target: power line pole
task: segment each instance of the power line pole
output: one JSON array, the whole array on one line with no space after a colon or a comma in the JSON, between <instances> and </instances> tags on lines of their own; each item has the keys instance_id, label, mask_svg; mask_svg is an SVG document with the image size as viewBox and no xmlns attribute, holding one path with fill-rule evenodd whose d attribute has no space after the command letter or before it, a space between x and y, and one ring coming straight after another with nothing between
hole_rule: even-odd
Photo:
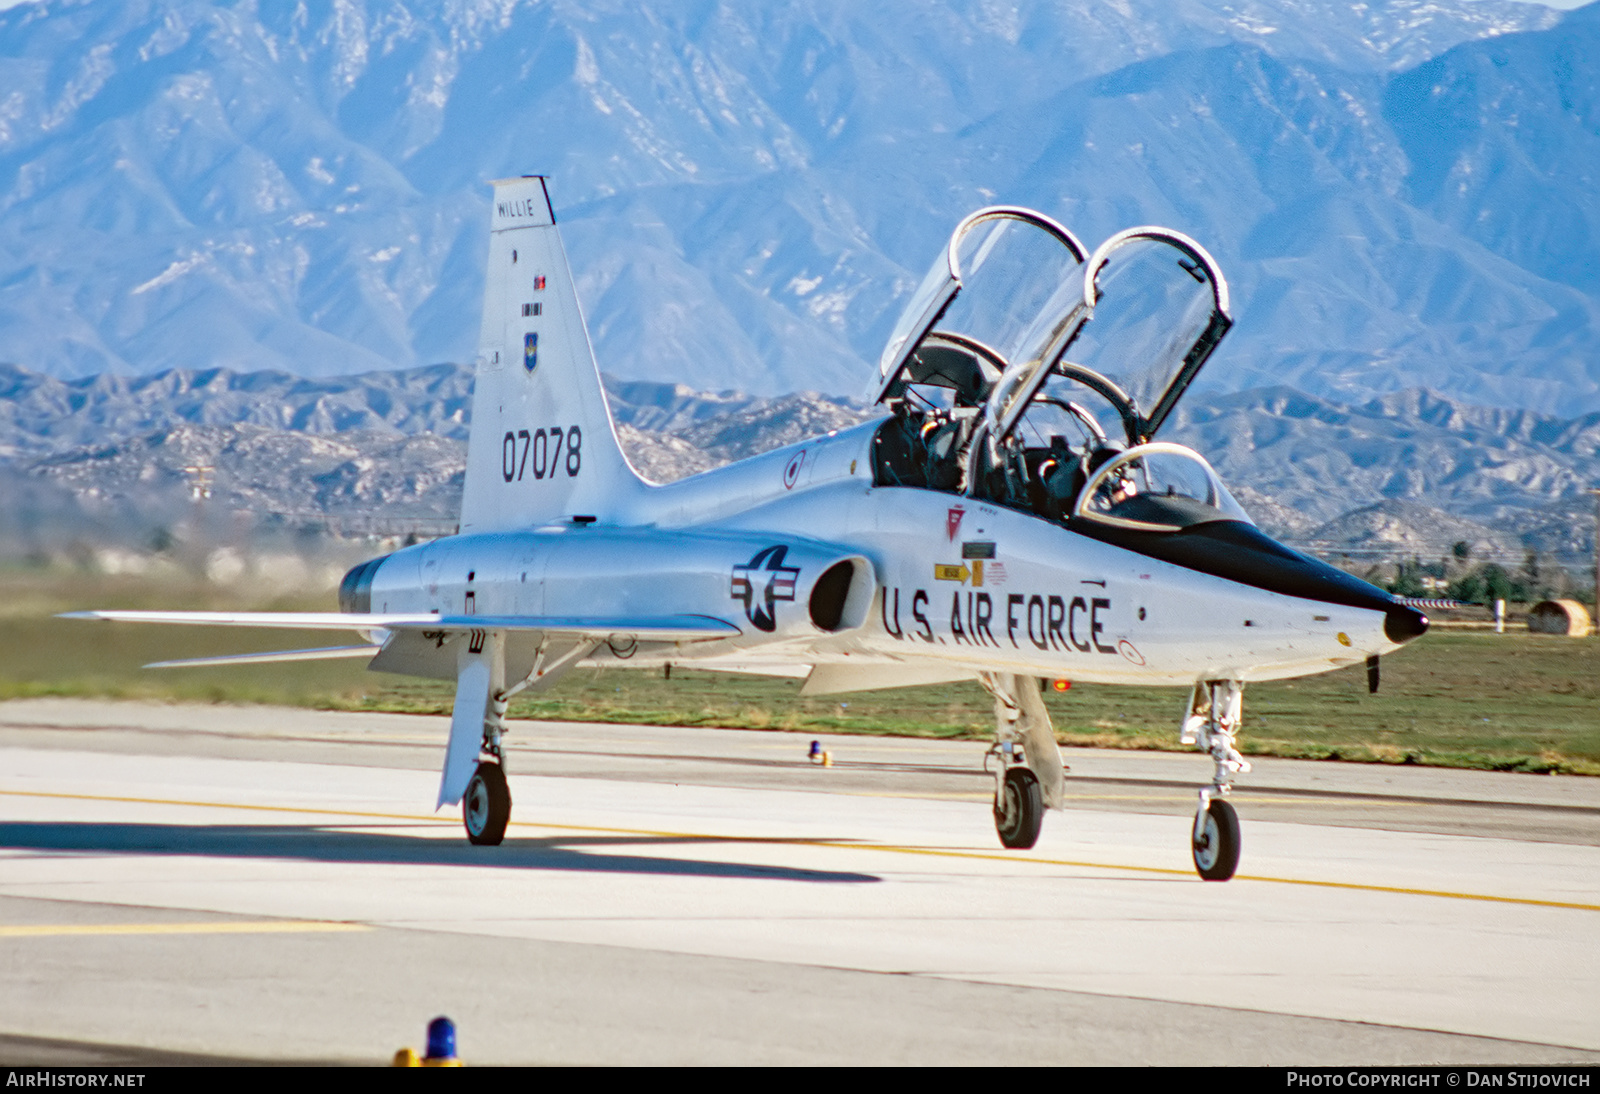
<instances>
[{"instance_id":1,"label":"power line pole","mask_svg":"<svg viewBox=\"0 0 1600 1094\"><path fill-rule=\"evenodd\" d=\"M1592 488L1588 491L1594 495L1596 503L1596 518L1594 544L1594 568L1595 586L1593 622L1592 634L1600 638L1600 488Z\"/></svg>"}]
</instances>

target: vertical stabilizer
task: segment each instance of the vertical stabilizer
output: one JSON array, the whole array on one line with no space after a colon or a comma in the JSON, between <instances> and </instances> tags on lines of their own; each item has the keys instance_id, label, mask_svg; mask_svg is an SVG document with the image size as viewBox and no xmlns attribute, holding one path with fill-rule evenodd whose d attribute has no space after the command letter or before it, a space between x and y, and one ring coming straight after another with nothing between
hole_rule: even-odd
<instances>
[{"instance_id":1,"label":"vertical stabilizer","mask_svg":"<svg viewBox=\"0 0 1600 1094\"><path fill-rule=\"evenodd\" d=\"M542 176L494 181L488 266L461 519L462 532L509 530L584 515L606 520L641 484L621 452Z\"/></svg>"}]
</instances>

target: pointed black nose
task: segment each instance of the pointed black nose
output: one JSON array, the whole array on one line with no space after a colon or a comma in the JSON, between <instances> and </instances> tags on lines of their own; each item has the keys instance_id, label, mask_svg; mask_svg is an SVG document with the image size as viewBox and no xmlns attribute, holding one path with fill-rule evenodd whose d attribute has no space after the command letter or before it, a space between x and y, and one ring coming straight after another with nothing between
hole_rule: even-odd
<instances>
[{"instance_id":1,"label":"pointed black nose","mask_svg":"<svg viewBox=\"0 0 1600 1094\"><path fill-rule=\"evenodd\" d=\"M1385 633L1389 640L1397 644L1402 644L1422 635L1428 630L1430 623L1428 617L1418 610L1404 604L1396 604L1387 610L1384 626Z\"/></svg>"}]
</instances>

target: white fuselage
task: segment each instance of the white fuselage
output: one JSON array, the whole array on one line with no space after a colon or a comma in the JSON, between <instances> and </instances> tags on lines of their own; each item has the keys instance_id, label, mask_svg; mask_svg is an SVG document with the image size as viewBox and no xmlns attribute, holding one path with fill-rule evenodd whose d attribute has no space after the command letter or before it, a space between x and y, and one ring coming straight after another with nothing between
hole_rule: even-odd
<instances>
[{"instance_id":1,"label":"white fuselage","mask_svg":"<svg viewBox=\"0 0 1600 1094\"><path fill-rule=\"evenodd\" d=\"M778 666L907 662L1100 682L1187 684L1199 679L1265 680L1325 672L1398 647L1384 633L1384 613L1275 593L1168 563L1075 533L1052 521L967 497L923 489L873 486L870 445L877 421L664 486L641 485L616 503L604 522L564 522L519 532L469 533L400 551L383 562L372 583L372 611L545 616L705 615L728 620L742 628L739 637L689 643L601 646L588 661L640 666L699 661ZM856 569L842 614L831 631L818 626L807 601L823 572L846 561ZM533 480L509 488L537 489Z\"/></svg>"}]
</instances>

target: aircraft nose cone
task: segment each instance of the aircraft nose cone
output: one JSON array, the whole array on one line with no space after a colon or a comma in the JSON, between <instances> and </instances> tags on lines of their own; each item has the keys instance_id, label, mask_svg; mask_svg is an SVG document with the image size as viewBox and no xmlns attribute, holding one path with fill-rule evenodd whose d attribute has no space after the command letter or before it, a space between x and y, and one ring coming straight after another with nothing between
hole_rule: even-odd
<instances>
[{"instance_id":1,"label":"aircraft nose cone","mask_svg":"<svg viewBox=\"0 0 1600 1094\"><path fill-rule=\"evenodd\" d=\"M1402 644L1423 634L1428 630L1430 623L1428 617L1418 610L1406 605L1396 604L1387 610L1384 626L1384 631L1389 640L1397 644Z\"/></svg>"}]
</instances>

